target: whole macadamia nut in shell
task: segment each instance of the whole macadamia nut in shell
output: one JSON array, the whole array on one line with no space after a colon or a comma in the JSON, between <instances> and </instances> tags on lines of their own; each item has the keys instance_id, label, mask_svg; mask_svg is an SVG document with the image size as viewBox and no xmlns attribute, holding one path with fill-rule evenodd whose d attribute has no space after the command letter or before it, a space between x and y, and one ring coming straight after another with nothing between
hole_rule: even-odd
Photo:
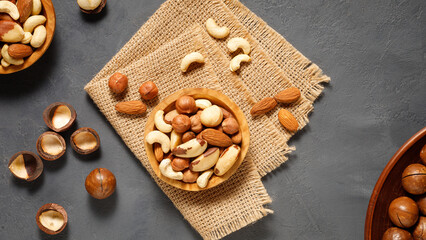
<instances>
[{"instance_id":1,"label":"whole macadamia nut in shell","mask_svg":"<svg viewBox=\"0 0 426 240\"><path fill-rule=\"evenodd\" d=\"M408 197L403 196L393 200L390 205L388 211L390 219L396 226L403 228L407 228L411 227L417 222L419 214L419 211L416 203L412 199Z\"/></svg>"}]
</instances>

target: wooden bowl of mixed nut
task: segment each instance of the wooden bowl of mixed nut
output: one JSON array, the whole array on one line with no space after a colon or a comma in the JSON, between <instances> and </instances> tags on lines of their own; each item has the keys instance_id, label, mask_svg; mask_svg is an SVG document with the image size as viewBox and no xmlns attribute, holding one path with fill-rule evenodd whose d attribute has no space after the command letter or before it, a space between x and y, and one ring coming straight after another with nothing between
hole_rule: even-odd
<instances>
[{"instance_id":1,"label":"wooden bowl of mixed nut","mask_svg":"<svg viewBox=\"0 0 426 240\"><path fill-rule=\"evenodd\" d=\"M189 191L199 191L215 187L230 178L238 169L245 157L249 147L250 135L248 125L243 113L235 103L225 95L215 90L191 88L180 90L166 98L154 108L147 121L145 129L145 147L149 161L155 173L160 179L177 188Z\"/></svg>"},{"instance_id":2,"label":"wooden bowl of mixed nut","mask_svg":"<svg viewBox=\"0 0 426 240\"><path fill-rule=\"evenodd\" d=\"M4 9L0 14L0 33L1 59L0 74L8 74L20 71L29 67L37 61L46 51L50 45L54 35L56 22L55 11L51 0L10 0L6 1L0 1L0 9Z\"/></svg>"}]
</instances>

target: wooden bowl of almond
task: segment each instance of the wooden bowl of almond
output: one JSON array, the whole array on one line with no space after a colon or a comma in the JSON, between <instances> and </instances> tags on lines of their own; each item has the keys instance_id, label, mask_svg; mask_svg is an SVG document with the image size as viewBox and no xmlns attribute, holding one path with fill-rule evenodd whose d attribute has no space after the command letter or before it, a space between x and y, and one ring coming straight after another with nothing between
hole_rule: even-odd
<instances>
[{"instance_id":1,"label":"wooden bowl of almond","mask_svg":"<svg viewBox=\"0 0 426 240\"><path fill-rule=\"evenodd\" d=\"M232 100L220 92L214 90L201 88L199 89L192 88L180 90L167 97L154 108L146 123L144 141L148 159L155 173L160 179L177 188L189 191L199 191L215 187L230 178L238 169L245 157L249 147L250 137L248 125L244 114Z\"/></svg>"},{"instance_id":2,"label":"wooden bowl of almond","mask_svg":"<svg viewBox=\"0 0 426 240\"><path fill-rule=\"evenodd\" d=\"M50 45L54 34L56 21L55 11L51 0L8 0L6 1L0 1L0 31L1 61L0 74L8 74L20 71L29 67L37 61L46 51Z\"/></svg>"}]
</instances>

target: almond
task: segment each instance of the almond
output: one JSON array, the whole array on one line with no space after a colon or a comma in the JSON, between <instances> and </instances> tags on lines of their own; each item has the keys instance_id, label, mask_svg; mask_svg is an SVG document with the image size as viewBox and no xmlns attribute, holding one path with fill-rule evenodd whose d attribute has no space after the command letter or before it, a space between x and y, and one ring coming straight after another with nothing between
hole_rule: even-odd
<instances>
[{"instance_id":1,"label":"almond","mask_svg":"<svg viewBox=\"0 0 426 240\"><path fill-rule=\"evenodd\" d=\"M250 112L252 116L257 116L262 115L274 109L277 104L277 102L274 98L270 97L266 97L257 103L253 106Z\"/></svg>"},{"instance_id":2,"label":"almond","mask_svg":"<svg viewBox=\"0 0 426 240\"><path fill-rule=\"evenodd\" d=\"M210 128L203 131L202 132L201 138L205 140L210 145L221 147L227 147L232 145L233 144L231 139L229 136L222 132L215 129L212 129Z\"/></svg>"},{"instance_id":3,"label":"almond","mask_svg":"<svg viewBox=\"0 0 426 240\"><path fill-rule=\"evenodd\" d=\"M117 104L116 105L115 107L118 112L129 114L142 114L146 112L147 108L145 104L143 102L139 101L128 101L126 102L121 102Z\"/></svg>"},{"instance_id":4,"label":"almond","mask_svg":"<svg viewBox=\"0 0 426 240\"><path fill-rule=\"evenodd\" d=\"M162 150L161 145L158 143L154 143L153 145L154 153L155 157L158 162L161 162L163 160L164 154Z\"/></svg>"},{"instance_id":5,"label":"almond","mask_svg":"<svg viewBox=\"0 0 426 240\"><path fill-rule=\"evenodd\" d=\"M0 13L0 20L14 21L14 20L9 14L5 13Z\"/></svg>"},{"instance_id":6,"label":"almond","mask_svg":"<svg viewBox=\"0 0 426 240\"><path fill-rule=\"evenodd\" d=\"M281 124L288 130L292 132L296 132L299 126L299 125L296 119L289 111L285 109L281 109L278 113L278 119Z\"/></svg>"},{"instance_id":7,"label":"almond","mask_svg":"<svg viewBox=\"0 0 426 240\"><path fill-rule=\"evenodd\" d=\"M24 32L21 26L13 21L1 20L0 23L0 41L5 42L11 43L20 42L24 37Z\"/></svg>"},{"instance_id":8,"label":"almond","mask_svg":"<svg viewBox=\"0 0 426 240\"><path fill-rule=\"evenodd\" d=\"M30 15L31 15L33 7L33 0L19 0L16 5L18 9L20 18L19 19L20 22L23 23L27 20Z\"/></svg>"},{"instance_id":9,"label":"almond","mask_svg":"<svg viewBox=\"0 0 426 240\"><path fill-rule=\"evenodd\" d=\"M23 58L30 56L33 52L32 48L30 46L22 44L13 44L9 46L8 51L9 55L14 58L18 59Z\"/></svg>"},{"instance_id":10,"label":"almond","mask_svg":"<svg viewBox=\"0 0 426 240\"><path fill-rule=\"evenodd\" d=\"M274 96L274 97L277 102L284 103L292 103L296 101L300 98L301 94L299 89L295 87L291 87L280 92Z\"/></svg>"}]
</instances>

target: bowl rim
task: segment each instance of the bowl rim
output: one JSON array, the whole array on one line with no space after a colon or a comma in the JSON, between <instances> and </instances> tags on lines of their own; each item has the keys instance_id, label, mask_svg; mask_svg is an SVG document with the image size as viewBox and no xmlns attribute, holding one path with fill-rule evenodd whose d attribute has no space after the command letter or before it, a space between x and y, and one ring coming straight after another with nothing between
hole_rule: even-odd
<instances>
[{"instance_id":1,"label":"bowl rim","mask_svg":"<svg viewBox=\"0 0 426 240\"><path fill-rule=\"evenodd\" d=\"M46 39L42 46L36 49L32 55L26 59L25 58L24 64L16 66L12 65L6 68L0 66L0 74L10 74L21 71L28 68L38 61L42 57L49 47L52 41L55 32L56 24L56 16L55 11L52 0L41 0L43 8L41 13L46 17L46 22L45 26L47 31ZM7 43L10 45L15 43Z\"/></svg>"},{"instance_id":2,"label":"bowl rim","mask_svg":"<svg viewBox=\"0 0 426 240\"><path fill-rule=\"evenodd\" d=\"M188 88L179 90L168 96L158 104L151 112L146 122L144 130L144 138L145 140L147 134L154 129L154 119L155 113L159 110L163 110L169 107L175 102L178 97L186 95L193 96L197 99L202 98L206 98L213 102L216 101L208 98L218 99L217 101L226 102L230 103L227 106L219 105L232 113L235 117L240 125L240 130L242 134L242 141L240 145L241 149L238 159L225 175L219 177L214 175L205 188L201 188L195 183L185 183L181 181L170 179L163 176L159 170L159 163L156 159L153 152L152 145L148 144L144 139L144 145L150 165L157 177L166 183L179 189L190 191L200 191L209 189L217 186L229 179L238 169L244 160L249 148L250 140L250 133L245 115L235 102L221 92L206 88Z\"/></svg>"},{"instance_id":3,"label":"bowl rim","mask_svg":"<svg viewBox=\"0 0 426 240\"><path fill-rule=\"evenodd\" d=\"M410 138L400 147L387 164L380 175L372 192L369 202L366 216L364 232L364 240L371 240L371 234L373 221L373 217L377 201L382 189L384 183L388 176L390 172L398 161L407 151L409 149L418 141L426 135L426 127L424 127Z\"/></svg>"}]
</instances>

